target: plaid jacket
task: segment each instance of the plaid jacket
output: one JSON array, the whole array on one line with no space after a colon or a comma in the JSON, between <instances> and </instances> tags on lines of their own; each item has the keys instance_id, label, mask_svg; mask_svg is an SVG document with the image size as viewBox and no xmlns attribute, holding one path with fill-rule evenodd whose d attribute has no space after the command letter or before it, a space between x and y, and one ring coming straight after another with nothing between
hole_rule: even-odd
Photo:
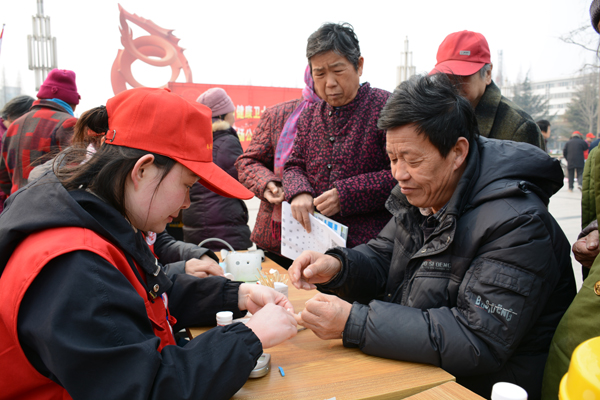
<instances>
[{"instance_id":1,"label":"plaid jacket","mask_svg":"<svg viewBox=\"0 0 600 400\"><path fill-rule=\"evenodd\" d=\"M493 81L487 87L475 110L480 133L484 137L530 143L544 150L544 141L540 129L530 116L517 105L503 96L500 90Z\"/></svg>"},{"instance_id":2,"label":"plaid jacket","mask_svg":"<svg viewBox=\"0 0 600 400\"><path fill-rule=\"evenodd\" d=\"M74 130L74 126L77 119L72 117L65 109L56 103L48 100L36 100L29 112L28 112L13 122L2 138L2 157L0 161L0 189L7 194L11 194L27 184L28 175L34 167L47 161L57 153L70 145Z\"/></svg>"}]
</instances>

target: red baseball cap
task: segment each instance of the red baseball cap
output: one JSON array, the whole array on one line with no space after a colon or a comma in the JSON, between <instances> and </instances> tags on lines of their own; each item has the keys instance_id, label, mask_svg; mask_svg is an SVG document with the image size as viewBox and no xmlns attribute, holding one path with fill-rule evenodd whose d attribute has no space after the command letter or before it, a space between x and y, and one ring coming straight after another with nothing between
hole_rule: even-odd
<instances>
[{"instance_id":1,"label":"red baseball cap","mask_svg":"<svg viewBox=\"0 0 600 400\"><path fill-rule=\"evenodd\" d=\"M253 198L253 194L235 179L213 163L212 150L213 146L211 110L202 104L188 101L168 89L144 88L125 90L109 100L106 105L109 128L106 137L105 144L121 146L143 150L168 157L182 164L200 177L199 182L212 191L226 197L245 199Z\"/></svg>"},{"instance_id":2,"label":"red baseball cap","mask_svg":"<svg viewBox=\"0 0 600 400\"><path fill-rule=\"evenodd\" d=\"M467 76L472 75L478 71L486 64L491 63L490 52L487 41L483 35L479 33L465 30L448 35L440 45L436 56L437 64L430 74L441 73L463 76Z\"/></svg>"},{"instance_id":3,"label":"red baseball cap","mask_svg":"<svg viewBox=\"0 0 600 400\"><path fill-rule=\"evenodd\" d=\"M591 133L587 133L586 136L586 138L589 138L594 139L595 137L595 135L594 134L590 132Z\"/></svg>"}]
</instances>

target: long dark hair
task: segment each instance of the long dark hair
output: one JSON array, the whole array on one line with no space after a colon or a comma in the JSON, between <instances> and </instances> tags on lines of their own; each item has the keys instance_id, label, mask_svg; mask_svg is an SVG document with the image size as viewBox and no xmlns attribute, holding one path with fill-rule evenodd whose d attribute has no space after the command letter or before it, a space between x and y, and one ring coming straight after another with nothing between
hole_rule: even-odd
<instances>
[{"instance_id":1,"label":"long dark hair","mask_svg":"<svg viewBox=\"0 0 600 400\"><path fill-rule=\"evenodd\" d=\"M125 186L129 175L138 160L146 154L152 154L154 158L154 163L162 172L158 186L177 162L168 157L137 149L105 144L100 146L87 162L82 162L87 154L86 148L79 145L73 146L67 149L60 154L54 167L55 172L59 180L67 190L87 189L100 197L127 218L125 206ZM76 130L81 133L90 130L101 135L105 134L108 129L108 116L103 106L88 110L77 123Z\"/></svg>"}]
</instances>

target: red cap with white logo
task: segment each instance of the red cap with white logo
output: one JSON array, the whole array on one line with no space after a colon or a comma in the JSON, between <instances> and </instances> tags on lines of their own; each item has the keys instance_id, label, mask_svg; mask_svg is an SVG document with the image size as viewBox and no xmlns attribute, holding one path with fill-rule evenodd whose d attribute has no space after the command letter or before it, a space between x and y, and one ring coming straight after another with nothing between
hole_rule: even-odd
<instances>
[{"instance_id":1,"label":"red cap with white logo","mask_svg":"<svg viewBox=\"0 0 600 400\"><path fill-rule=\"evenodd\" d=\"M436 58L437 64L430 74L441 73L462 76L467 76L472 75L478 71L486 64L491 63L490 52L487 41L483 35L479 33L465 30L453 33L447 36L439 47Z\"/></svg>"}]
</instances>

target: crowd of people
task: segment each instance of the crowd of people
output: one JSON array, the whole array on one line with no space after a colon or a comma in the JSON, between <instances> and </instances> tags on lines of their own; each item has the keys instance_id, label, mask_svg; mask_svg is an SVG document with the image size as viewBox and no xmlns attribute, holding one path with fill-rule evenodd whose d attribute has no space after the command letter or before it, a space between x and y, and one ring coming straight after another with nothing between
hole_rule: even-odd
<instances>
[{"instance_id":1,"label":"crowd of people","mask_svg":"<svg viewBox=\"0 0 600 400\"><path fill-rule=\"evenodd\" d=\"M584 229L573 249L547 207L551 197L565 184L561 163L545 152L551 128L548 120L537 121L504 96L493 80L488 40L480 33L465 30L449 34L440 45L430 73L411 77L391 93L361 81L364 63L357 35L350 24L325 23L307 39L303 97L266 108L247 150L243 151L235 129L235 105L223 88L211 88L191 103L166 89L136 88L119 93L103 105L73 116L80 99L74 71L55 69L48 74L35 99L24 95L4 106L0 174L0 188L5 197L0 222L0 359L6 367L1 377L6 398L206 398L230 398L245 383L263 350L293 337L301 324L323 339L342 339L344 344L375 356L436 365L454 375L460 384L487 398L494 382L511 382L526 389L530 399L555 399L574 346L600 333L591 313L598 298L596 257L599 251L596 210L600 210L594 148L583 170L583 153L589 146L577 131L567 145L569 190L573 190L575 172L584 192ZM270 288L226 279L215 252L224 247L212 239L222 239L238 251L255 245L287 270L295 288L319 291L299 314L284 295ZM292 216L310 233L310 214L318 212L348 227L347 248L334 247L323 254L308 249L293 261L281 255L281 208L284 201L290 202ZM215 312L228 310L237 318L250 311L249 321L215 328L191 340L180 337L181 328L215 324ZM570 256L572 249L589 276L578 294ZM262 202L251 233L245 200L255 196ZM174 239L164 228L182 212L183 241ZM594 29L599 30L600 0L593 1L590 12Z\"/></svg>"}]
</instances>

